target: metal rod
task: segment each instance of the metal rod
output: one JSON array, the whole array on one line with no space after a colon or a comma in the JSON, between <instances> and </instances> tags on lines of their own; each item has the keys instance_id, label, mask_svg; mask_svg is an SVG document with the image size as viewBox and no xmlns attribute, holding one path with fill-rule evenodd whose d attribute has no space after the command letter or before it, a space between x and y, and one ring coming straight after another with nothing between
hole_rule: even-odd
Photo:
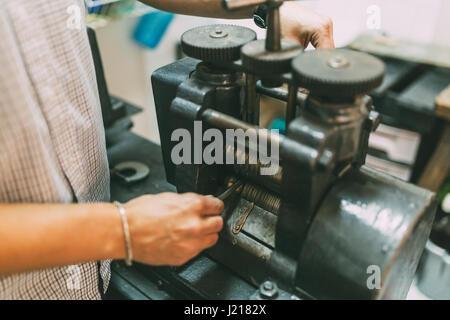
<instances>
[{"instance_id":1,"label":"metal rod","mask_svg":"<svg viewBox=\"0 0 450 320\"><path fill-rule=\"evenodd\" d=\"M279 9L280 3L273 4L269 3L267 15L267 27L266 46L266 50L272 52L276 52L281 50L281 30L280 13Z\"/></svg>"},{"instance_id":2,"label":"metal rod","mask_svg":"<svg viewBox=\"0 0 450 320\"><path fill-rule=\"evenodd\" d=\"M295 117L296 113L297 99L297 93L298 89L297 85L289 84L288 89L288 98L286 110L286 131L290 123Z\"/></svg>"},{"instance_id":3,"label":"metal rod","mask_svg":"<svg viewBox=\"0 0 450 320\"><path fill-rule=\"evenodd\" d=\"M277 133L267 130L259 130L263 128L257 126L249 124L233 117L212 109L207 109L202 112L201 117L206 122L214 127L225 129L241 129L245 131L248 130L255 130L258 140L262 138L266 139L270 144L276 144L280 145L282 141L287 138L282 136Z\"/></svg>"},{"instance_id":4,"label":"metal rod","mask_svg":"<svg viewBox=\"0 0 450 320\"><path fill-rule=\"evenodd\" d=\"M256 76L253 74L248 73L246 78L247 84L247 97L246 95L247 103L247 110L244 119L250 123L257 125L259 124L259 110L257 110L256 84Z\"/></svg>"},{"instance_id":5,"label":"metal rod","mask_svg":"<svg viewBox=\"0 0 450 320\"><path fill-rule=\"evenodd\" d=\"M260 81L258 81L256 87L257 92L266 96L274 98L283 101L288 102L288 90L287 90L283 87L272 88L268 88L262 85ZM302 92L297 92L297 96L296 101L297 99L297 105L303 105L307 98L307 94L301 93Z\"/></svg>"}]
</instances>

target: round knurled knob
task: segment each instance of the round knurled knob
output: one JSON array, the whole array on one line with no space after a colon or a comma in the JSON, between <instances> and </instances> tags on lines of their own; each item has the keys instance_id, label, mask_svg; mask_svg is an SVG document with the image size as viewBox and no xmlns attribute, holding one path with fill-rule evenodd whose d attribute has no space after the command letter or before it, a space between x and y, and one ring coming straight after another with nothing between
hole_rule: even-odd
<instances>
[{"instance_id":1,"label":"round knurled knob","mask_svg":"<svg viewBox=\"0 0 450 320\"><path fill-rule=\"evenodd\" d=\"M291 65L292 59L298 55L303 51L303 47L296 42L290 40L282 39L281 42L281 50L276 52L267 51L266 48L265 40L257 40L247 43L241 50L241 57L243 66L251 72L260 75L269 75L286 73L291 71Z\"/></svg>"},{"instance_id":2,"label":"round knurled knob","mask_svg":"<svg viewBox=\"0 0 450 320\"><path fill-rule=\"evenodd\" d=\"M239 26L220 24L197 27L189 30L184 33L181 38L181 44L183 52L187 55L191 57L210 62L226 62L239 60L241 47L247 43L256 39L256 33L252 30L248 28Z\"/></svg>"},{"instance_id":3,"label":"round knurled knob","mask_svg":"<svg viewBox=\"0 0 450 320\"><path fill-rule=\"evenodd\" d=\"M312 95L331 97L353 97L362 94L368 94L382 83L385 71L385 65L381 60L368 54L347 49L329 49L327 50L318 50L305 52L292 61L293 73L294 79L299 86L308 89Z\"/></svg>"}]
</instances>

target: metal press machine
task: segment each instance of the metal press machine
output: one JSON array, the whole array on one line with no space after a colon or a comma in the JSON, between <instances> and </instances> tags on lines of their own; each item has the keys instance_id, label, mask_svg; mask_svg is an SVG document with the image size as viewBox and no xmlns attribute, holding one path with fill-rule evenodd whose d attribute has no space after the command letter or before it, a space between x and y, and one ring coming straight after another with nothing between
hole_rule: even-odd
<instances>
[{"instance_id":1,"label":"metal press machine","mask_svg":"<svg viewBox=\"0 0 450 320\"><path fill-rule=\"evenodd\" d=\"M370 133L376 129L379 117L367 95L381 84L385 70L383 62L365 53L343 49L304 51L300 44L281 38L279 8L283 0L224 0L226 10L237 10L264 3L268 6L266 39L257 41L255 32L248 28L230 25L214 25L198 27L185 32L181 39L182 49L188 57L161 68L151 75L167 180L181 192L221 195L230 191L225 201L224 227L218 244L206 252L209 257L228 268L250 283L261 288L253 298L260 299L400 299L406 296L430 231L437 203L433 193L364 166ZM193 162L175 165L170 156L175 143L170 136L175 129L183 128L194 134L194 121L201 121L203 133L207 128L254 130L258 139L267 139L268 143L279 148L279 167L274 175L261 175L261 169L268 165L252 158L254 145L248 141L243 152L234 143L224 145L224 157L244 160L244 164L210 164ZM258 131L261 94L286 103L286 134ZM373 286L370 281L379 270L380 286Z\"/></svg>"}]
</instances>

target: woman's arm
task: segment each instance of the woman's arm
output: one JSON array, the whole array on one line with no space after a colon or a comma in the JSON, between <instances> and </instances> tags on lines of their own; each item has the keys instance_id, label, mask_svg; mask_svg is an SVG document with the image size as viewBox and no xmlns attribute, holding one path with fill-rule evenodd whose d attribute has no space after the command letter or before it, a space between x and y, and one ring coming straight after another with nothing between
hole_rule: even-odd
<instances>
[{"instance_id":1,"label":"woman's arm","mask_svg":"<svg viewBox=\"0 0 450 320\"><path fill-rule=\"evenodd\" d=\"M248 8L241 10L229 12L224 9L222 5L222 0L139 0L142 2L161 10L181 14L217 18L234 19L247 18L251 18L256 8Z\"/></svg>"},{"instance_id":2,"label":"woman's arm","mask_svg":"<svg viewBox=\"0 0 450 320\"><path fill-rule=\"evenodd\" d=\"M280 7L282 37L301 43L305 48L311 43L314 47L324 49L334 48L333 29L333 22L329 17L319 14L295 1L287 1ZM231 12L226 11L222 5L222 0L139 0L142 2L161 10L175 13L216 18L228 18L235 19L252 17L255 7L245 9Z\"/></svg>"},{"instance_id":3,"label":"woman's arm","mask_svg":"<svg viewBox=\"0 0 450 320\"><path fill-rule=\"evenodd\" d=\"M0 275L10 273L50 267L111 258L125 258L125 245L121 223L121 219L117 209L112 204L100 203L98 204L0 204Z\"/></svg>"},{"instance_id":4,"label":"woman's arm","mask_svg":"<svg viewBox=\"0 0 450 320\"><path fill-rule=\"evenodd\" d=\"M95 204L0 204L0 275L64 265L107 259L122 259L126 257L125 243L122 223L118 208L110 203L97 203ZM180 265L192 258L204 249L215 244L223 223L219 214L223 208L223 204L219 199L193 194L182 194L165 193L157 195L148 195L132 200L124 205L130 229L132 251L135 259L140 262L156 265Z\"/></svg>"}]
</instances>

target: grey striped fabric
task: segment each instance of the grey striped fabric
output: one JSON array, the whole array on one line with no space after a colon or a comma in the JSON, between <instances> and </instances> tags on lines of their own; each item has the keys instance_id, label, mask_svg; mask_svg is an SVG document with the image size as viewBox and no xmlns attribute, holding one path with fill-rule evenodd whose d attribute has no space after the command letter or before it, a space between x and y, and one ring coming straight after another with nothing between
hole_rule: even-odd
<instances>
[{"instance_id":1,"label":"grey striped fabric","mask_svg":"<svg viewBox=\"0 0 450 320\"><path fill-rule=\"evenodd\" d=\"M109 175L101 113L92 58L86 33L84 17L84 4L82 0L0 0L0 202L63 203L109 201ZM99 299L97 262L68 266L17 274L0 278L0 299ZM106 290L110 274L108 261L102 263L101 272ZM82 17L78 26L77 17Z\"/></svg>"}]
</instances>

